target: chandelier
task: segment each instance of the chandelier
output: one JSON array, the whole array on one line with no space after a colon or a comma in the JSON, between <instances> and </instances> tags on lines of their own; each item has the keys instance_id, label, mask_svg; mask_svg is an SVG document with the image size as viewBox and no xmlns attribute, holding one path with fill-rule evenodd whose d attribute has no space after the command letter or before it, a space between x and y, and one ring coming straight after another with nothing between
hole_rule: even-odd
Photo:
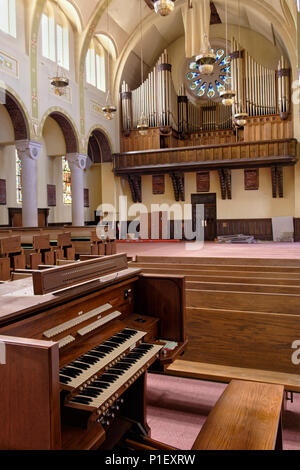
<instances>
[{"instance_id":1,"label":"chandelier","mask_svg":"<svg viewBox=\"0 0 300 470\"><path fill-rule=\"evenodd\" d=\"M54 88L55 95L62 96L66 94L66 89L69 85L69 79L61 74L60 75L59 70L57 70L57 75L52 78L51 79L51 84Z\"/></svg>"},{"instance_id":2,"label":"chandelier","mask_svg":"<svg viewBox=\"0 0 300 470\"><path fill-rule=\"evenodd\" d=\"M203 39L202 48L200 55L196 57L195 61L199 67L199 71L204 75L210 75L212 74L214 69L214 65L216 62L216 55L212 49L211 48L207 32L204 35ZM207 6L205 1L204 3L204 15L206 18L207 14Z\"/></svg>"},{"instance_id":3,"label":"chandelier","mask_svg":"<svg viewBox=\"0 0 300 470\"><path fill-rule=\"evenodd\" d=\"M108 90L105 103L101 108L102 111L106 120L112 120L117 110L117 108L112 102L110 94L110 89L108 89ZM109 5L108 0L107 1L107 34L109 37L109 13L108 8L109 10ZM109 53L107 50L108 68L108 79L110 82L110 58Z\"/></svg>"},{"instance_id":4,"label":"chandelier","mask_svg":"<svg viewBox=\"0 0 300 470\"><path fill-rule=\"evenodd\" d=\"M171 13L173 12L175 6L173 0L158 0L154 2L154 6L155 12L161 16L167 16Z\"/></svg>"},{"instance_id":5,"label":"chandelier","mask_svg":"<svg viewBox=\"0 0 300 470\"><path fill-rule=\"evenodd\" d=\"M245 126L247 123L247 118L249 117L247 113L245 113L241 112L234 115L234 121L237 126L237 127L241 128Z\"/></svg>"},{"instance_id":6,"label":"chandelier","mask_svg":"<svg viewBox=\"0 0 300 470\"><path fill-rule=\"evenodd\" d=\"M225 86L225 90L219 94L222 100L222 104L227 107L232 106L234 102L234 98L236 94L234 90L230 89L226 89L226 83L230 80L226 80ZM226 17L226 56L228 56L228 0L226 0L225 19Z\"/></svg>"},{"instance_id":7,"label":"chandelier","mask_svg":"<svg viewBox=\"0 0 300 470\"><path fill-rule=\"evenodd\" d=\"M147 135L149 127L148 120L145 115L143 108L139 119L137 124L137 128L139 132L139 134L143 136ZM142 17L142 1L144 0L140 0L140 12L141 32L141 83L143 86L143 38ZM144 90L142 85L142 103L144 103Z\"/></svg>"}]
</instances>

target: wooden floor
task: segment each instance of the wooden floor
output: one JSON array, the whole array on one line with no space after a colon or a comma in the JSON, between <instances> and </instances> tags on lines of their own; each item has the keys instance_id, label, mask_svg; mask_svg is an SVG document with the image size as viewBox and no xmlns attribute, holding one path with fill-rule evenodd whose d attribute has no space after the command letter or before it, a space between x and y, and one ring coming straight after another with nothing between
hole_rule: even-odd
<instances>
[{"instance_id":1,"label":"wooden floor","mask_svg":"<svg viewBox=\"0 0 300 470\"><path fill-rule=\"evenodd\" d=\"M147 242L143 243L127 242L118 242L117 247L118 253L126 252L129 256L133 256L137 255L142 256L159 256L182 257L208 257L253 258L276 259L300 259L300 243L283 243L265 242L246 245L228 244L221 244L210 242L206 242L201 250L198 245L194 244L196 250L187 249L193 247L193 243L186 244L185 242L173 243L175 242Z\"/></svg>"}]
</instances>

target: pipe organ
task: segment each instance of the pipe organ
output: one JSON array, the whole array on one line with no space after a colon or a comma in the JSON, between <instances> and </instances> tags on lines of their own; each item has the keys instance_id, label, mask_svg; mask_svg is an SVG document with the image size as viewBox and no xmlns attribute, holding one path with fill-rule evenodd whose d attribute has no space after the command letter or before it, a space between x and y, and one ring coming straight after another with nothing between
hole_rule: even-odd
<instances>
[{"instance_id":1,"label":"pipe organ","mask_svg":"<svg viewBox=\"0 0 300 470\"><path fill-rule=\"evenodd\" d=\"M223 130L232 128L232 110L230 107L226 107L219 103L210 102L206 102L200 106L196 106L189 102L188 105L188 117L189 115L188 125L189 133L193 133L201 131Z\"/></svg>"},{"instance_id":2,"label":"pipe organ","mask_svg":"<svg viewBox=\"0 0 300 470\"><path fill-rule=\"evenodd\" d=\"M232 88L236 91L235 101L233 107L233 114L237 114L245 112L250 116L259 116L280 114L283 119L286 119L290 109L290 86L289 79L290 71L288 67L286 59L282 56L279 62L278 70L270 69L257 62L246 50L242 50L237 41L233 37L232 42L231 64L232 74Z\"/></svg>"},{"instance_id":3,"label":"pipe organ","mask_svg":"<svg viewBox=\"0 0 300 470\"><path fill-rule=\"evenodd\" d=\"M131 92L127 83L123 81L121 89L122 117L123 131L125 135L132 129L137 129L137 125L142 112L144 112L150 128L161 127L171 128L176 131L182 136L203 131L210 131L232 129L233 125L233 115L247 113L249 117L279 115L281 120L287 119L290 112L291 95L290 72L288 63L284 56L280 59L277 70L266 67L255 60L233 37L231 43L231 64L225 63L226 67L222 69L222 73L228 73L231 77L232 83L231 87L236 93L232 108L221 105L219 93L222 89L222 84L217 80L225 80L224 76L216 80L214 76L210 77L200 77L198 70L194 69L196 87L203 86L208 98L198 100L195 105L188 95L192 93L191 82L181 85L176 94L172 79L172 68L166 50L160 57L157 63L141 86ZM209 97L208 91L214 87L214 82L218 88L214 90L213 98Z\"/></svg>"}]
</instances>

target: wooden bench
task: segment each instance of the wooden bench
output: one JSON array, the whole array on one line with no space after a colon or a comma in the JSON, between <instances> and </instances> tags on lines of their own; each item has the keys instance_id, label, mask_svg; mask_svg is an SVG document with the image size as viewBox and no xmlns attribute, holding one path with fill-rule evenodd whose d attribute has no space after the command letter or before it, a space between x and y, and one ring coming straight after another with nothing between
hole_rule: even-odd
<instances>
[{"instance_id":1,"label":"wooden bench","mask_svg":"<svg viewBox=\"0 0 300 470\"><path fill-rule=\"evenodd\" d=\"M0 274L2 277L0 280L9 280L12 271L19 268L22 269L26 267L26 259L23 250L21 246L21 237L9 237L0 239Z\"/></svg>"},{"instance_id":2,"label":"wooden bench","mask_svg":"<svg viewBox=\"0 0 300 470\"><path fill-rule=\"evenodd\" d=\"M273 450L282 450L282 413L284 389L279 385L275 385L259 383L238 381L233 380L228 386L212 410L202 428L191 450L220 450L227 451L246 450L250 451Z\"/></svg>"}]
</instances>

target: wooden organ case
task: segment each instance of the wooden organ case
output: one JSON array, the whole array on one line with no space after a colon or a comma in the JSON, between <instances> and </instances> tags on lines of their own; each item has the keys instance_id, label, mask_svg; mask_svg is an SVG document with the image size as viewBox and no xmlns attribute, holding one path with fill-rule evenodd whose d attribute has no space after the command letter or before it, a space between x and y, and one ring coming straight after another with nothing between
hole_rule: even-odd
<instances>
[{"instance_id":1,"label":"wooden organ case","mask_svg":"<svg viewBox=\"0 0 300 470\"><path fill-rule=\"evenodd\" d=\"M139 269L128 268L126 254L121 254L32 273L31 278L0 285L0 449L11 450L69 449L88 450L116 448L134 425L143 430L145 437L149 430L146 421L146 399L145 395L147 370L153 368L162 370L182 352L186 344L184 308L184 278L179 276L142 275ZM164 348L161 339L170 340L179 344L171 351Z\"/></svg>"}]
</instances>

